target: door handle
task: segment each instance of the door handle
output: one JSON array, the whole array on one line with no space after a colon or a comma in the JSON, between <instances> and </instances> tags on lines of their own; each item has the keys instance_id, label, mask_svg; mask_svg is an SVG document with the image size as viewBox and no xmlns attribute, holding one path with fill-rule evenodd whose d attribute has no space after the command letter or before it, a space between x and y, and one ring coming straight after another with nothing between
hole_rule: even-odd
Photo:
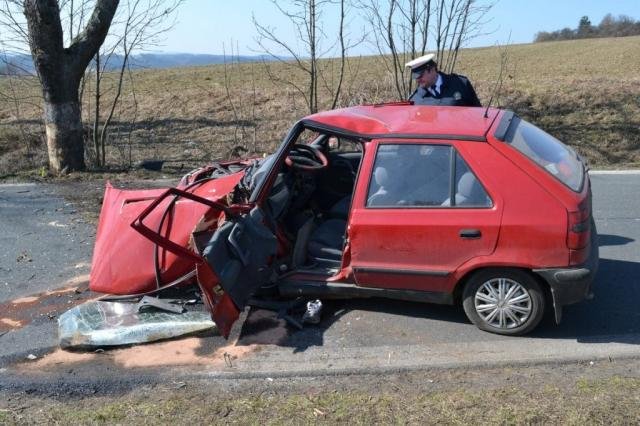
<instances>
[{"instance_id":1,"label":"door handle","mask_svg":"<svg viewBox=\"0 0 640 426\"><path fill-rule=\"evenodd\" d=\"M477 239L481 237L481 231L477 229L463 229L459 231L459 236L464 239Z\"/></svg>"}]
</instances>

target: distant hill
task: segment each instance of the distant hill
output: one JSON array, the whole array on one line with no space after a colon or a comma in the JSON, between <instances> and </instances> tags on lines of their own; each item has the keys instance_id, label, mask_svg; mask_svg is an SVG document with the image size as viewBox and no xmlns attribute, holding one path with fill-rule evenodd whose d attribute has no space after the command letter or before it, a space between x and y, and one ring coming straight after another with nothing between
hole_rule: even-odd
<instances>
[{"instance_id":1,"label":"distant hill","mask_svg":"<svg viewBox=\"0 0 640 426\"><path fill-rule=\"evenodd\" d=\"M232 58L228 56L220 55L199 54L179 53L160 53L156 54L150 53L136 55L132 58L131 63L134 68L168 68L192 66L200 66L217 64L221 64L227 61L227 63L232 62L246 62L269 61L274 59L268 55L246 56L236 56ZM117 69L121 64L122 57L118 57L112 66Z\"/></svg>"},{"instance_id":2,"label":"distant hill","mask_svg":"<svg viewBox=\"0 0 640 426\"><path fill-rule=\"evenodd\" d=\"M250 62L271 61L274 59L267 55L243 56L236 56L232 57L221 55L178 53L145 53L132 56L130 62L133 69L161 69L181 67L214 65L224 63L226 58L227 63L234 62ZM13 54L9 53L0 55L0 74L11 74L15 75L34 74L35 72L31 56L27 54L17 53ZM123 59L122 55L113 55L109 60L107 67L108 70L115 70L121 67Z\"/></svg>"}]
</instances>

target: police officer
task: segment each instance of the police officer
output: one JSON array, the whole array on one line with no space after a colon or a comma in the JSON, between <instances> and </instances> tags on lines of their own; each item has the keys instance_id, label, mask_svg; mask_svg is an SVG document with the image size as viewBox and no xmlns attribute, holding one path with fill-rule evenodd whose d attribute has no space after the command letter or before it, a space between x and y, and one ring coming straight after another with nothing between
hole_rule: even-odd
<instances>
[{"instance_id":1,"label":"police officer","mask_svg":"<svg viewBox=\"0 0 640 426\"><path fill-rule=\"evenodd\" d=\"M464 106L481 106L480 102L471 83L465 76L454 74L445 74L438 71L435 59L435 54L428 54L417 58L405 64L405 67L411 68L412 76L416 81L418 87L408 99L418 105Z\"/></svg>"}]
</instances>

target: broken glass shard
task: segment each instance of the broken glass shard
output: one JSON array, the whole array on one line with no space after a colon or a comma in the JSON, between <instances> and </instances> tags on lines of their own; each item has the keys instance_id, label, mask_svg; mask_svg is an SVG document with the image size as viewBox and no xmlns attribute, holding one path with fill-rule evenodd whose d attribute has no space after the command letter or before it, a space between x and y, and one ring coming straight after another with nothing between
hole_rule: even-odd
<instances>
[{"instance_id":1,"label":"broken glass shard","mask_svg":"<svg viewBox=\"0 0 640 426\"><path fill-rule=\"evenodd\" d=\"M59 343L62 348L89 349L96 347L127 345L167 339L208 330L215 330L216 326L208 312L200 311L189 311L182 313L173 313L154 310L143 310L139 312L137 303L94 301L77 306L67 311L58 318L58 325Z\"/></svg>"}]
</instances>

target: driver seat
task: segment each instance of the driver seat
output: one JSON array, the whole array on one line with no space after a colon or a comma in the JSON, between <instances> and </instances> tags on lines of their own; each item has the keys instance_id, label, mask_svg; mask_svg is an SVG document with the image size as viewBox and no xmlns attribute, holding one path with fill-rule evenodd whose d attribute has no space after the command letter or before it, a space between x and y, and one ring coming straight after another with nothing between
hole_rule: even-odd
<instances>
[{"instance_id":1,"label":"driver seat","mask_svg":"<svg viewBox=\"0 0 640 426\"><path fill-rule=\"evenodd\" d=\"M310 260L315 263L329 264L332 266L339 266L342 259L342 252L344 245L347 221L342 219L334 218L322 222L312 233L307 246L307 253Z\"/></svg>"}]
</instances>

